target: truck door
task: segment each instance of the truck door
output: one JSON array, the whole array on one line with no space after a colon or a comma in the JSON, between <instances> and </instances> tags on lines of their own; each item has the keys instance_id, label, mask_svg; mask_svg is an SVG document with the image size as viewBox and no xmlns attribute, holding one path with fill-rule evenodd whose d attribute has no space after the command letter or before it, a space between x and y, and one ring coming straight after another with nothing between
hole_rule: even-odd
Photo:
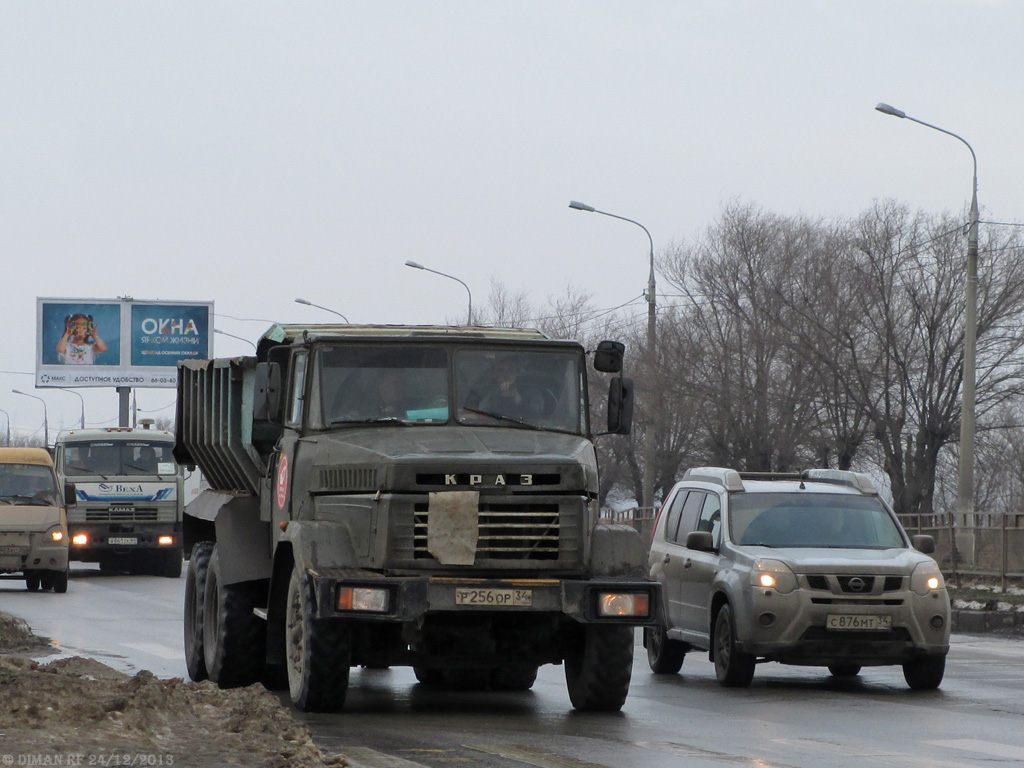
<instances>
[{"instance_id":1,"label":"truck door","mask_svg":"<svg viewBox=\"0 0 1024 768\"><path fill-rule=\"evenodd\" d=\"M294 355L290 369L285 406L285 428L278 443L278 452L271 468L273 493L271 501L274 521L291 519L293 515L292 492L295 485L293 481L296 464L296 450L302 424L306 389L307 354L303 351Z\"/></svg>"}]
</instances>

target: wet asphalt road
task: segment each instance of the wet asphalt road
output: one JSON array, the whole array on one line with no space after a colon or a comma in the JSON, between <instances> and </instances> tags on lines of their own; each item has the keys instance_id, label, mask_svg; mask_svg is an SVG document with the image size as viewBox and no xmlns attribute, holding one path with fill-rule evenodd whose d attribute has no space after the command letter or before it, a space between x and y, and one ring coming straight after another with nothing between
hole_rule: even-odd
<instances>
[{"instance_id":1,"label":"wet asphalt road","mask_svg":"<svg viewBox=\"0 0 1024 768\"><path fill-rule=\"evenodd\" d=\"M445 692L417 685L411 669L353 670L346 710L339 714L296 715L311 726L316 741L328 752L346 753L353 765L380 768L448 767L631 768L752 766L758 768L858 768L865 766L924 768L986 768L1024 765L1024 640L955 634L943 686L936 692L909 692L897 667L868 668L851 683L838 683L823 669L760 665L751 688L726 690L716 684L712 665L700 654L689 655L679 675L657 677L649 672L643 647L636 645L632 689L622 713L586 714L571 711L561 667L542 667L534 689L526 693ZM74 565L68 594L27 593L22 580L0 579L0 610L26 619L38 633L55 639L55 653L87 655L130 673L147 668L162 677L184 677L181 607L184 579L100 574L93 566Z\"/></svg>"}]
</instances>

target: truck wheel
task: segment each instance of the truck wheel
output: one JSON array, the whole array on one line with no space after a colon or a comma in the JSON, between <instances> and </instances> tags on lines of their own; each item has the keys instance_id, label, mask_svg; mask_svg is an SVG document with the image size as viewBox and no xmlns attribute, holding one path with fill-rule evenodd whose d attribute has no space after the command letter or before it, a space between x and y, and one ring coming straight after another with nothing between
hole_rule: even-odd
<instances>
[{"instance_id":1,"label":"truck wheel","mask_svg":"<svg viewBox=\"0 0 1024 768\"><path fill-rule=\"evenodd\" d=\"M167 578L180 578L183 567L182 552L176 549L173 551L163 553L164 559L163 566L160 570L160 574Z\"/></svg>"},{"instance_id":2,"label":"truck wheel","mask_svg":"<svg viewBox=\"0 0 1024 768\"><path fill-rule=\"evenodd\" d=\"M756 658L739 650L736 646L736 632L730 606L726 603L720 609L715 622L713 637L713 648L716 676L720 684L727 687L745 687L750 685L754 675Z\"/></svg>"},{"instance_id":3,"label":"truck wheel","mask_svg":"<svg viewBox=\"0 0 1024 768\"><path fill-rule=\"evenodd\" d=\"M442 674L442 681L444 686L453 690L462 691L477 691L487 689L491 681L491 669L470 668L468 669L452 669L444 670Z\"/></svg>"},{"instance_id":4,"label":"truck wheel","mask_svg":"<svg viewBox=\"0 0 1024 768\"><path fill-rule=\"evenodd\" d=\"M574 709L584 711L619 711L627 698L631 676L634 640L632 627L587 625L584 630L582 640L564 659L564 668L569 696Z\"/></svg>"},{"instance_id":5,"label":"truck wheel","mask_svg":"<svg viewBox=\"0 0 1024 768\"><path fill-rule=\"evenodd\" d=\"M39 576L40 582L40 586L43 591L50 591L53 587L54 572L47 570L40 572Z\"/></svg>"},{"instance_id":6,"label":"truck wheel","mask_svg":"<svg viewBox=\"0 0 1024 768\"><path fill-rule=\"evenodd\" d=\"M285 643L289 693L293 704L302 711L335 711L343 706L347 692L351 654L349 640L343 624L339 621L315 618L315 597L311 583L297 565L290 578L285 606L286 614Z\"/></svg>"},{"instance_id":7,"label":"truck wheel","mask_svg":"<svg viewBox=\"0 0 1024 768\"><path fill-rule=\"evenodd\" d=\"M649 665L652 671L657 674L677 674L683 664L686 652L686 647L684 643L667 637L665 628L659 625L644 629L645 641Z\"/></svg>"},{"instance_id":8,"label":"truck wheel","mask_svg":"<svg viewBox=\"0 0 1024 768\"><path fill-rule=\"evenodd\" d=\"M444 680L443 671L435 668L419 667L414 666L413 671L418 682L426 686L435 687L439 687L443 685Z\"/></svg>"},{"instance_id":9,"label":"truck wheel","mask_svg":"<svg viewBox=\"0 0 1024 768\"><path fill-rule=\"evenodd\" d=\"M34 571L25 571L25 577L26 587L27 591L37 591L40 586L40 577L38 573Z\"/></svg>"},{"instance_id":10,"label":"truck wheel","mask_svg":"<svg viewBox=\"0 0 1024 768\"><path fill-rule=\"evenodd\" d=\"M210 557L214 546L213 542L204 541L196 543L192 550L186 574L184 605L184 644L186 664L190 679L199 682L208 678L203 646L204 595Z\"/></svg>"},{"instance_id":11,"label":"truck wheel","mask_svg":"<svg viewBox=\"0 0 1024 768\"><path fill-rule=\"evenodd\" d=\"M853 677L858 675L861 669L861 665L846 663L837 663L828 665L828 669L831 674L836 677Z\"/></svg>"},{"instance_id":12,"label":"truck wheel","mask_svg":"<svg viewBox=\"0 0 1024 768\"><path fill-rule=\"evenodd\" d=\"M266 624L253 613L256 602L256 593L249 583L225 584L221 581L218 547L214 546L208 565L204 595L203 640L204 659L209 679L223 688L232 688L250 685L261 679L266 658Z\"/></svg>"},{"instance_id":13,"label":"truck wheel","mask_svg":"<svg viewBox=\"0 0 1024 768\"><path fill-rule=\"evenodd\" d=\"M914 690L933 690L939 687L943 678L946 656L930 656L903 663L903 670L905 679L909 687Z\"/></svg>"},{"instance_id":14,"label":"truck wheel","mask_svg":"<svg viewBox=\"0 0 1024 768\"><path fill-rule=\"evenodd\" d=\"M69 569L66 568L62 571L53 572L52 581L52 588L55 593L66 593L68 588L69 574Z\"/></svg>"},{"instance_id":15,"label":"truck wheel","mask_svg":"<svg viewBox=\"0 0 1024 768\"><path fill-rule=\"evenodd\" d=\"M531 689L536 680L539 665L519 663L502 665L494 669L491 675L491 685L493 689L501 691L525 691Z\"/></svg>"}]
</instances>

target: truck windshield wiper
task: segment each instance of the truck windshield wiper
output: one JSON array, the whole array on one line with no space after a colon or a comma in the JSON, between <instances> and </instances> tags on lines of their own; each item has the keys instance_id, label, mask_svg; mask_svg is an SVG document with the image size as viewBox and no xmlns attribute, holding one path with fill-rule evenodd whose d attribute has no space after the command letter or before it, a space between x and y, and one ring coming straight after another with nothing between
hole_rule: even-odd
<instances>
[{"instance_id":1,"label":"truck windshield wiper","mask_svg":"<svg viewBox=\"0 0 1024 768\"><path fill-rule=\"evenodd\" d=\"M509 422L525 428L540 429L537 426L525 420L515 417L491 412L469 407L464 407L463 410L468 412L485 416L504 422Z\"/></svg>"},{"instance_id":2,"label":"truck windshield wiper","mask_svg":"<svg viewBox=\"0 0 1024 768\"><path fill-rule=\"evenodd\" d=\"M332 427L342 425L350 425L373 424L384 423L405 426L409 426L408 422L397 417L390 416L384 417L376 417L364 419L339 419L330 421L328 426Z\"/></svg>"}]
</instances>

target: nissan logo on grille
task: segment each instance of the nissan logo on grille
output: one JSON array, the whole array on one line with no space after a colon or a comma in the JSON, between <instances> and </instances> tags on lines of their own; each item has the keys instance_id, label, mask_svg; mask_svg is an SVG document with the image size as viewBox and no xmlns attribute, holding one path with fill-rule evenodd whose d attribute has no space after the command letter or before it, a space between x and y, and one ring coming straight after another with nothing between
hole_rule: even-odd
<instances>
[{"instance_id":1,"label":"nissan logo on grille","mask_svg":"<svg viewBox=\"0 0 1024 768\"><path fill-rule=\"evenodd\" d=\"M860 577L851 577L847 583L848 590L852 592L860 592L864 591L867 585L864 579Z\"/></svg>"}]
</instances>

